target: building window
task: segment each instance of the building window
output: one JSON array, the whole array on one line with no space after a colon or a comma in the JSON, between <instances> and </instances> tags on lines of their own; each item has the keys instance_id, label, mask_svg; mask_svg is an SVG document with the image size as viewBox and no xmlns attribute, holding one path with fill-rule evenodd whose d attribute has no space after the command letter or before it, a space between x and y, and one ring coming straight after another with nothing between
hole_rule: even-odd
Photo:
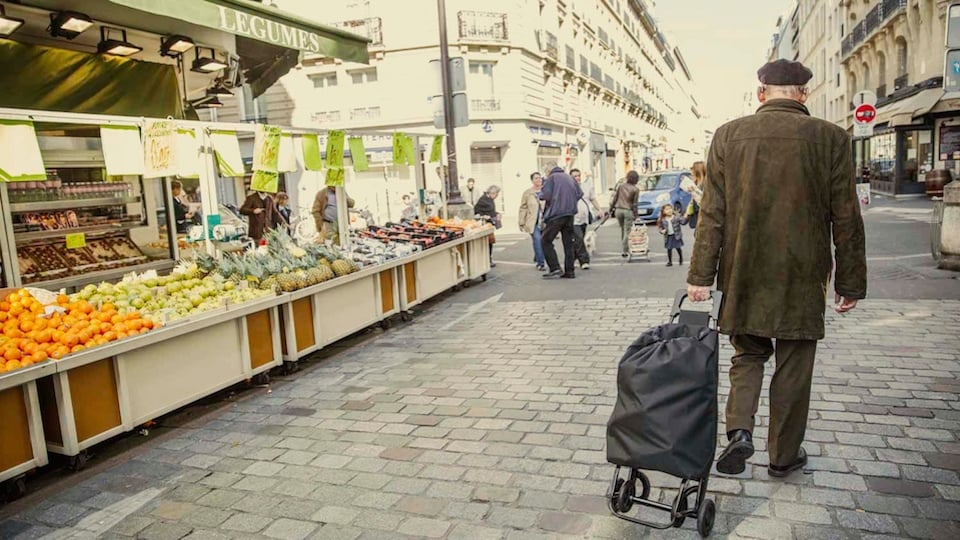
<instances>
[{"instance_id":1,"label":"building window","mask_svg":"<svg viewBox=\"0 0 960 540\"><path fill-rule=\"evenodd\" d=\"M338 77L336 72L323 74L313 75L310 77L315 88L323 88L336 87L338 84Z\"/></svg>"},{"instance_id":2,"label":"building window","mask_svg":"<svg viewBox=\"0 0 960 540\"><path fill-rule=\"evenodd\" d=\"M470 62L469 67L469 74L470 78L468 83L471 93L479 98L494 98L494 86L493 73L496 62Z\"/></svg>"},{"instance_id":3,"label":"building window","mask_svg":"<svg viewBox=\"0 0 960 540\"><path fill-rule=\"evenodd\" d=\"M369 68L367 69L357 70L349 72L353 85L377 82L378 76L376 68Z\"/></svg>"},{"instance_id":4,"label":"building window","mask_svg":"<svg viewBox=\"0 0 960 540\"><path fill-rule=\"evenodd\" d=\"M896 41L897 63L897 73L898 77L908 74L908 47L905 39L901 37Z\"/></svg>"},{"instance_id":5,"label":"building window","mask_svg":"<svg viewBox=\"0 0 960 540\"><path fill-rule=\"evenodd\" d=\"M253 98L252 90L249 85L245 85L242 89L243 103L242 118L244 122L263 123L267 123L267 109L265 99L263 95Z\"/></svg>"}]
</instances>

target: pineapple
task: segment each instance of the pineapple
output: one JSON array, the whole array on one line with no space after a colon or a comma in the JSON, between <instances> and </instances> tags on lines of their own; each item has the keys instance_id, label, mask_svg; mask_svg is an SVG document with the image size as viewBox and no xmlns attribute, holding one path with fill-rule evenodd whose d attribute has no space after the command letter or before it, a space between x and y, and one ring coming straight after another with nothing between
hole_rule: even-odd
<instances>
[{"instance_id":1,"label":"pineapple","mask_svg":"<svg viewBox=\"0 0 960 540\"><path fill-rule=\"evenodd\" d=\"M307 270L306 271L309 281L311 285L315 285L320 283L324 281L324 274L320 267L315 267Z\"/></svg>"},{"instance_id":2,"label":"pineapple","mask_svg":"<svg viewBox=\"0 0 960 540\"><path fill-rule=\"evenodd\" d=\"M296 279L297 289L306 288L309 284L307 279L307 275L305 271L298 269L294 274Z\"/></svg>"},{"instance_id":3,"label":"pineapple","mask_svg":"<svg viewBox=\"0 0 960 540\"><path fill-rule=\"evenodd\" d=\"M298 289L297 288L296 277L292 273L288 272L283 272L277 276L277 283L283 292L292 292Z\"/></svg>"},{"instance_id":4,"label":"pineapple","mask_svg":"<svg viewBox=\"0 0 960 540\"><path fill-rule=\"evenodd\" d=\"M352 272L352 267L346 260L342 259L338 259L332 263L332 269L337 277L343 276L348 274Z\"/></svg>"},{"instance_id":5,"label":"pineapple","mask_svg":"<svg viewBox=\"0 0 960 540\"><path fill-rule=\"evenodd\" d=\"M334 278L335 276L334 271L328 266L320 266L318 269L321 273L322 276L320 282L324 282Z\"/></svg>"}]
</instances>

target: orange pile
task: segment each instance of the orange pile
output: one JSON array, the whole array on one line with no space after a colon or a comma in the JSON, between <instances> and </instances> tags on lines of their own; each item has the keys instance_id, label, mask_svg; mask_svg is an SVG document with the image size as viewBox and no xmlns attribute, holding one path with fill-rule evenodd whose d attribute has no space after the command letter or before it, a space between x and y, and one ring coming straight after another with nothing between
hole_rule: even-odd
<instances>
[{"instance_id":1,"label":"orange pile","mask_svg":"<svg viewBox=\"0 0 960 540\"><path fill-rule=\"evenodd\" d=\"M50 358L58 360L68 354L104 344L130 336L150 331L156 326L151 320L142 318L139 312L120 314L112 304L104 304L98 311L86 301L80 300L72 303L66 295L58 295L57 304L65 311L45 315L45 307L26 290L21 289L6 296L0 303L0 373L32 365Z\"/></svg>"}]
</instances>

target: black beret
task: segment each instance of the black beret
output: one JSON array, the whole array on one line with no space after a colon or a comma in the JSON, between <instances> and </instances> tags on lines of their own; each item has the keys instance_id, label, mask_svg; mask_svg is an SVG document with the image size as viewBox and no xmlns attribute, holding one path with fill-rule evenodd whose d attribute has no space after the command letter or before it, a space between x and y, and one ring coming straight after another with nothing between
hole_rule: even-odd
<instances>
[{"instance_id":1,"label":"black beret","mask_svg":"<svg viewBox=\"0 0 960 540\"><path fill-rule=\"evenodd\" d=\"M767 63L758 70L758 78L762 84L778 86L799 86L806 85L813 76L812 71L799 62L790 61L782 59Z\"/></svg>"}]
</instances>

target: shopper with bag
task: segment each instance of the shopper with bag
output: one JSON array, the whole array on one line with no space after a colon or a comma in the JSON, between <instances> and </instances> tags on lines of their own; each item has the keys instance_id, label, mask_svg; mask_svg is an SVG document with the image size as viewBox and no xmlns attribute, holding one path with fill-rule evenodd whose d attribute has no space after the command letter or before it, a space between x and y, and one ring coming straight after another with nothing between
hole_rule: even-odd
<instances>
[{"instance_id":1,"label":"shopper with bag","mask_svg":"<svg viewBox=\"0 0 960 540\"><path fill-rule=\"evenodd\" d=\"M572 169L570 175L581 188L583 195L578 202L577 211L574 217L575 249L575 256L582 270L590 269L590 255L585 242L586 228L602 213L592 188L583 184L581 171L577 169Z\"/></svg>"},{"instance_id":2,"label":"shopper with bag","mask_svg":"<svg viewBox=\"0 0 960 540\"><path fill-rule=\"evenodd\" d=\"M638 216L637 202L640 191L637 185L639 181L639 175L636 171L632 170L627 173L626 182L619 185L615 191L610 203L610 213L616 218L621 230L622 258L629 257L629 236L634 222Z\"/></svg>"},{"instance_id":3,"label":"shopper with bag","mask_svg":"<svg viewBox=\"0 0 960 540\"><path fill-rule=\"evenodd\" d=\"M546 279L563 278L574 279L575 244L574 221L578 202L584 194L575 180L559 167L554 167L543 185L540 196L544 203L544 226L542 244L549 271L542 277ZM563 269L561 270L554 242L557 236L561 234L565 257Z\"/></svg>"},{"instance_id":4,"label":"shopper with bag","mask_svg":"<svg viewBox=\"0 0 960 540\"><path fill-rule=\"evenodd\" d=\"M715 280L725 296L720 315L720 330L729 335L735 350L730 371L731 386L726 408L726 427L729 444L717 459L719 473L740 474L754 451L752 438L767 359L776 354L776 367L770 387L770 417L767 426L768 474L783 477L806 466L807 456L801 445L806 429L817 341L824 337L825 294L833 272L837 313L853 310L866 294L866 266L864 227L857 198L850 138L845 130L829 122L812 118L804 104L809 93L806 85L814 74L800 63L780 60L764 65L758 72L761 85L757 93L761 106L755 115L732 121L717 129L707 160L708 171L688 280L688 294L693 301L707 300ZM832 259L831 240L835 249L835 265Z\"/></svg>"}]
</instances>

